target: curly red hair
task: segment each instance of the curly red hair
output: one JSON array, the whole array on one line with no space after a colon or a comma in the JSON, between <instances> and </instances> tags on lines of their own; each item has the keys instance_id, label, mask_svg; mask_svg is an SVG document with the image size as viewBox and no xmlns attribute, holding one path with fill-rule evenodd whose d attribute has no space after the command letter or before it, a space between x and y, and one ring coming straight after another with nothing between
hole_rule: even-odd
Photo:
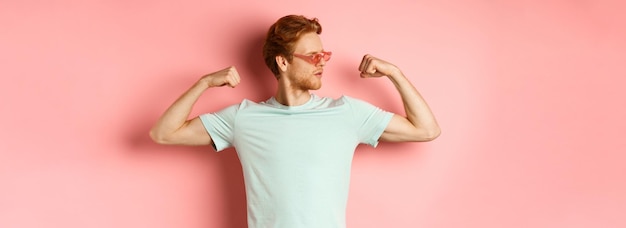
<instances>
[{"instance_id":1,"label":"curly red hair","mask_svg":"<svg viewBox=\"0 0 626 228\"><path fill-rule=\"evenodd\" d=\"M294 45L304 33L314 32L321 35L322 28L317 18L309 19L300 15L289 15L281 18L270 27L263 47L263 55L265 63L276 77L279 75L279 70L276 61L276 56L283 56L290 62L293 58L292 54L293 52Z\"/></svg>"}]
</instances>

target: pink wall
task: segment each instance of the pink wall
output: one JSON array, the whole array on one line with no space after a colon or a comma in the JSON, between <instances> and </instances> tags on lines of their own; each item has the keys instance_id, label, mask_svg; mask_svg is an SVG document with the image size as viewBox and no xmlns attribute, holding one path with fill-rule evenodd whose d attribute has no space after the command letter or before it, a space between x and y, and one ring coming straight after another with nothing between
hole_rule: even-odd
<instances>
[{"instance_id":1,"label":"pink wall","mask_svg":"<svg viewBox=\"0 0 626 228\"><path fill-rule=\"evenodd\" d=\"M318 17L324 26L323 39L326 49L335 52L328 65L323 89L318 94L332 96L345 94L364 99L391 111L403 110L393 86L386 80L360 79L356 69L362 55L368 52L399 65L428 100L443 129L442 137L431 143L382 144L376 149L360 146L355 157L348 213L348 227L370 228L387 227L626 227L626 192L625 169L626 103L626 29L625 4L618 1L443 1L382 1L343 3L336 1L268 1L264 3L229 1L95 1L0 1L0 98L0 228L79 227L244 227L245 205L242 174L234 150L214 154L209 147L156 146L147 136L148 129L166 107L201 75L235 64L243 78L237 89L220 88L208 91L194 110L194 114L219 109L244 98L262 100L272 93L274 80L260 60L260 42L268 26L284 14L301 14Z\"/></svg>"}]
</instances>

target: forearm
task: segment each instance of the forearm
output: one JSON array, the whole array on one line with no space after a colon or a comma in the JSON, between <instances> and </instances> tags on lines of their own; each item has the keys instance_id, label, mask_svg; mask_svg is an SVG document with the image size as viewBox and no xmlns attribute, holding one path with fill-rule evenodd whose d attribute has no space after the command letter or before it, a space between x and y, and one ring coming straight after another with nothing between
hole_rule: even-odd
<instances>
[{"instance_id":1,"label":"forearm","mask_svg":"<svg viewBox=\"0 0 626 228\"><path fill-rule=\"evenodd\" d=\"M201 95L209 86L201 81L196 83L175 101L162 115L150 131L150 135L155 141L160 142L165 141L167 137L172 135L186 124L188 120L193 106Z\"/></svg>"},{"instance_id":2,"label":"forearm","mask_svg":"<svg viewBox=\"0 0 626 228\"><path fill-rule=\"evenodd\" d=\"M436 138L440 133L440 129L434 116L428 105L418 91L399 69L395 72L388 76L395 86L399 93L403 102L406 117L412 125L428 138Z\"/></svg>"}]
</instances>

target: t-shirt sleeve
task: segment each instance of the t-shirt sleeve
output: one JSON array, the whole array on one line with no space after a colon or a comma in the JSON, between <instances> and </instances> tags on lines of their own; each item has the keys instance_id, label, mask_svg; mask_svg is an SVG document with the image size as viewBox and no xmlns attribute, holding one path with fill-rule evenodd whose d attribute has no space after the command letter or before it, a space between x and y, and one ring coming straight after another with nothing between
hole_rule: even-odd
<instances>
[{"instance_id":1,"label":"t-shirt sleeve","mask_svg":"<svg viewBox=\"0 0 626 228\"><path fill-rule=\"evenodd\" d=\"M356 127L358 138L360 143L368 144L373 147L377 146L380 137L389 123L394 114L383 110L367 102L345 96L347 103L350 104L352 110L354 123Z\"/></svg>"},{"instance_id":2,"label":"t-shirt sleeve","mask_svg":"<svg viewBox=\"0 0 626 228\"><path fill-rule=\"evenodd\" d=\"M232 146L234 131L235 118L240 105L233 105L214 113L208 113L200 115L200 119L206 130L211 137L214 145L214 149L218 152Z\"/></svg>"}]
</instances>

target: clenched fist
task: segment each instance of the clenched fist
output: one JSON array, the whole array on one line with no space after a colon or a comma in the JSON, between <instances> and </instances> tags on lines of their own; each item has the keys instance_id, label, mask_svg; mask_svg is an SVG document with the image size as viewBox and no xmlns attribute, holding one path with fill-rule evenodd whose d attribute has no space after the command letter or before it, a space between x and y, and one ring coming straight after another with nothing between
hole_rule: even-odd
<instances>
[{"instance_id":1,"label":"clenched fist","mask_svg":"<svg viewBox=\"0 0 626 228\"><path fill-rule=\"evenodd\" d=\"M208 74L202 77L200 81L204 83L209 87L218 87L227 85L234 88L236 86L240 83L240 77L235 67L231 66L226 68L219 71Z\"/></svg>"},{"instance_id":2,"label":"clenched fist","mask_svg":"<svg viewBox=\"0 0 626 228\"><path fill-rule=\"evenodd\" d=\"M360 75L363 78L376 77L387 76L391 76L399 74L400 72L399 68L392 64L368 54L366 54L363 58L358 69L361 72Z\"/></svg>"}]
</instances>

